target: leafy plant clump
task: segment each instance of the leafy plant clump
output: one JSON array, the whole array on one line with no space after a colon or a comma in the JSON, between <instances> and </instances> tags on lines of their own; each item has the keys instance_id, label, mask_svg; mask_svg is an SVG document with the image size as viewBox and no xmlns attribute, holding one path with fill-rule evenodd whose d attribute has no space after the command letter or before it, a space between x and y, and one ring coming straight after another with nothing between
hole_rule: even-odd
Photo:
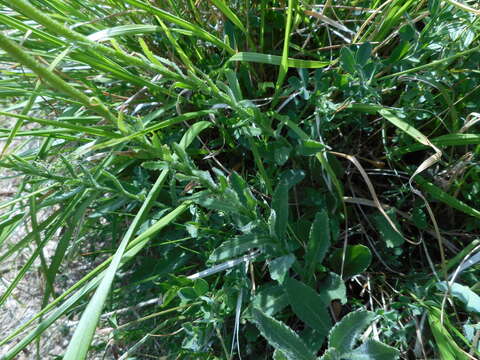
<instances>
[{"instance_id":1,"label":"leafy plant clump","mask_svg":"<svg viewBox=\"0 0 480 360\"><path fill-rule=\"evenodd\" d=\"M5 308L28 273L39 269L43 278L41 310L28 321L0 336L1 359L14 359L23 351L41 358L83 359L98 356L119 359L261 359L384 360L407 358L475 359L480 356L478 242L480 211L479 125L480 77L479 9L473 1L403 0L312 1L308 0L209 1L85 0L0 0L0 115L3 120L0 166L19 177L18 193L0 203L0 262L4 265L30 248L28 259L17 268L0 297L0 307ZM75 325L63 335L70 340L61 354L42 354L45 329L56 328L67 318ZM87 263L88 270L67 282L76 261ZM26 234L18 243L8 239L23 227Z\"/></svg>"}]
</instances>

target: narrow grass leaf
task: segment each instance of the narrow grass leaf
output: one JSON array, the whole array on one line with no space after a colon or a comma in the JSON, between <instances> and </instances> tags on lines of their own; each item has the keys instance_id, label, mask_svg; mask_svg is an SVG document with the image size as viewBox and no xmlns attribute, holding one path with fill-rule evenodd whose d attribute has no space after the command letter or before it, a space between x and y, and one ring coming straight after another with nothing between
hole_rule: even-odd
<instances>
[{"instance_id":1,"label":"narrow grass leaf","mask_svg":"<svg viewBox=\"0 0 480 360\"><path fill-rule=\"evenodd\" d=\"M160 122L150 126L144 129L129 135L115 139L110 140L99 144L94 146L91 150L98 150L124 143L134 139L145 135L151 132L177 124L195 118L210 114L215 113L215 110L204 110L200 111L188 113L166 120Z\"/></svg>"},{"instance_id":2,"label":"narrow grass leaf","mask_svg":"<svg viewBox=\"0 0 480 360\"><path fill-rule=\"evenodd\" d=\"M434 199L438 201L442 202L464 213L474 217L480 219L480 211L470 206L462 201L451 195L447 193L439 187L421 177L418 174L415 178L416 183Z\"/></svg>"},{"instance_id":3,"label":"narrow grass leaf","mask_svg":"<svg viewBox=\"0 0 480 360\"><path fill-rule=\"evenodd\" d=\"M139 34L152 33L162 31L160 26L141 24L130 24L128 25L123 25L105 29L99 31L91 34L86 37L92 41L103 41L108 40L115 37L129 35L135 35Z\"/></svg>"},{"instance_id":4,"label":"narrow grass leaf","mask_svg":"<svg viewBox=\"0 0 480 360\"><path fill-rule=\"evenodd\" d=\"M277 55L264 54L260 53L250 52L239 52L231 57L228 61L244 62L263 63L261 64L277 65L277 66L282 64L282 57ZM300 68L309 68L313 69L318 68L322 68L327 66L331 63L328 61L307 60L288 58L288 56L286 60L287 67Z\"/></svg>"},{"instance_id":5,"label":"narrow grass leaf","mask_svg":"<svg viewBox=\"0 0 480 360\"><path fill-rule=\"evenodd\" d=\"M152 206L166 178L168 171L164 170L158 178L124 236L113 258L97 290L84 311L67 348L64 359L69 360L85 359L104 305L112 283L128 244L134 235L148 211ZM168 225L169 221L165 221L166 218L162 218L155 224L161 228Z\"/></svg>"}]
</instances>

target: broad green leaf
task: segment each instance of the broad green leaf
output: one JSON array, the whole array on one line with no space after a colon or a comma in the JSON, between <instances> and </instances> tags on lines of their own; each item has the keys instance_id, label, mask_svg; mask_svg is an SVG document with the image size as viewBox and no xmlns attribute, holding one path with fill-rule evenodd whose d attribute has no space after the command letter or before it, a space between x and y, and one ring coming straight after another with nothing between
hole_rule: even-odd
<instances>
[{"instance_id":1,"label":"broad green leaf","mask_svg":"<svg viewBox=\"0 0 480 360\"><path fill-rule=\"evenodd\" d=\"M288 203L289 199L288 193L291 188L305 178L305 172L298 170L288 170L282 174L272 197L272 208L275 212L276 216L274 227L276 236L281 239L283 238L287 228L289 215L289 207Z\"/></svg>"},{"instance_id":2,"label":"broad green leaf","mask_svg":"<svg viewBox=\"0 0 480 360\"><path fill-rule=\"evenodd\" d=\"M404 243L404 238L398 232L394 230L390 224L383 215L378 214L373 217L375 226L381 237L385 242L387 247L392 248L400 246ZM395 212L391 210L386 210L387 214L397 227L397 230L401 228L398 223Z\"/></svg>"},{"instance_id":3,"label":"broad green leaf","mask_svg":"<svg viewBox=\"0 0 480 360\"><path fill-rule=\"evenodd\" d=\"M288 305L288 298L282 287L278 285L264 287L256 294L252 302L253 306L259 309L266 314L270 316L274 315L280 311Z\"/></svg>"},{"instance_id":4,"label":"broad green leaf","mask_svg":"<svg viewBox=\"0 0 480 360\"><path fill-rule=\"evenodd\" d=\"M330 348L325 351L325 353L318 359L321 360L343 360L340 356L340 354L334 348Z\"/></svg>"},{"instance_id":5,"label":"broad green leaf","mask_svg":"<svg viewBox=\"0 0 480 360\"><path fill-rule=\"evenodd\" d=\"M256 248L262 248L267 245L271 244L271 240L269 236L265 235L251 234L243 234L245 235L240 235L230 240L225 241L217 248L213 251L209 258L210 261L217 262L222 261L235 256L240 255L251 249Z\"/></svg>"},{"instance_id":6,"label":"broad green leaf","mask_svg":"<svg viewBox=\"0 0 480 360\"><path fill-rule=\"evenodd\" d=\"M346 304L347 300L346 291L346 287L344 282L338 274L331 272L325 280L320 283L319 288L322 289L322 297L329 303L334 300L340 300L341 304Z\"/></svg>"},{"instance_id":7,"label":"broad green leaf","mask_svg":"<svg viewBox=\"0 0 480 360\"><path fill-rule=\"evenodd\" d=\"M290 360L315 360L315 356L297 334L283 323L264 313L261 310L253 308L252 310L253 320L263 337L268 341L271 346L280 351Z\"/></svg>"},{"instance_id":8,"label":"broad green leaf","mask_svg":"<svg viewBox=\"0 0 480 360\"><path fill-rule=\"evenodd\" d=\"M372 255L368 247L361 245L348 245L346 249L344 261L343 276L346 277L350 277L361 273L366 270L369 266L372 259ZM330 268L336 273L340 274L342 266L343 254L343 248L338 248L340 249L336 249L330 258Z\"/></svg>"},{"instance_id":9,"label":"broad green leaf","mask_svg":"<svg viewBox=\"0 0 480 360\"><path fill-rule=\"evenodd\" d=\"M296 260L295 256L293 254L289 254L284 256L276 258L268 262L270 276L272 279L277 281L281 284L284 280L286 275L288 275L288 271Z\"/></svg>"},{"instance_id":10,"label":"broad green leaf","mask_svg":"<svg viewBox=\"0 0 480 360\"><path fill-rule=\"evenodd\" d=\"M473 312L480 314L480 296L474 292L468 287L455 282L452 284L450 284L450 289L448 289L446 282L441 282L436 284L439 289L440 290L445 292L449 290L450 294L465 304L466 311Z\"/></svg>"},{"instance_id":11,"label":"broad green leaf","mask_svg":"<svg viewBox=\"0 0 480 360\"><path fill-rule=\"evenodd\" d=\"M340 58L342 65L343 68L349 73L353 75L356 71L355 67L356 63L355 58L353 53L349 48L345 47L343 47L340 52Z\"/></svg>"},{"instance_id":12,"label":"broad green leaf","mask_svg":"<svg viewBox=\"0 0 480 360\"><path fill-rule=\"evenodd\" d=\"M288 360L288 359L282 352L277 349L274 352L273 356L273 360Z\"/></svg>"},{"instance_id":13,"label":"broad green leaf","mask_svg":"<svg viewBox=\"0 0 480 360\"><path fill-rule=\"evenodd\" d=\"M326 337L331 327L331 321L330 316L327 310L328 304L323 296L317 293L315 290L301 282L291 278L288 278L285 282L284 286L288 296L290 304L296 315L309 326L319 332L322 336Z\"/></svg>"},{"instance_id":14,"label":"broad green leaf","mask_svg":"<svg viewBox=\"0 0 480 360\"><path fill-rule=\"evenodd\" d=\"M400 352L396 349L380 342L372 339L368 339L368 340L347 355L348 356L343 355L341 356L352 360L393 360L398 359Z\"/></svg>"},{"instance_id":15,"label":"broad green leaf","mask_svg":"<svg viewBox=\"0 0 480 360\"><path fill-rule=\"evenodd\" d=\"M374 320L376 316L371 312L362 310L358 310L350 313L344 317L332 329L329 335L329 348L335 348L341 355L352 351L354 345L357 339Z\"/></svg>"},{"instance_id":16,"label":"broad green leaf","mask_svg":"<svg viewBox=\"0 0 480 360\"><path fill-rule=\"evenodd\" d=\"M331 243L330 236L329 215L325 210L321 210L316 215L310 230L309 239L305 256L305 263L307 270L307 275L310 279L314 274L317 265L321 265Z\"/></svg>"},{"instance_id":17,"label":"broad green leaf","mask_svg":"<svg viewBox=\"0 0 480 360\"><path fill-rule=\"evenodd\" d=\"M282 58L281 56L265 54L250 52L239 52L231 57L228 61L241 61L259 63L274 65L281 65ZM322 68L328 66L331 62L327 61L303 60L299 59L287 58L287 66L294 68Z\"/></svg>"}]
</instances>

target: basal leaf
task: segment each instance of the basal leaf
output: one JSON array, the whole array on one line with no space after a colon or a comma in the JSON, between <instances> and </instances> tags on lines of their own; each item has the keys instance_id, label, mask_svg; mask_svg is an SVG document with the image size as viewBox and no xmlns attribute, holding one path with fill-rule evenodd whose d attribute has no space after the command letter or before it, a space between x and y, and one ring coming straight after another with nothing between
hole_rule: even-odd
<instances>
[{"instance_id":1,"label":"basal leaf","mask_svg":"<svg viewBox=\"0 0 480 360\"><path fill-rule=\"evenodd\" d=\"M361 245L348 245L346 249L343 272L343 277L350 277L361 273L366 270L369 266L372 259L372 255L368 247ZM336 249L330 258L330 268L336 273L340 274L342 265L343 253L343 248L338 248L340 249Z\"/></svg>"},{"instance_id":2,"label":"basal leaf","mask_svg":"<svg viewBox=\"0 0 480 360\"><path fill-rule=\"evenodd\" d=\"M312 288L303 283L289 277L285 282L285 289L288 295L290 304L296 315L309 326L318 331L321 335L326 337L331 327L331 321L330 316L327 310L328 302Z\"/></svg>"},{"instance_id":3,"label":"basal leaf","mask_svg":"<svg viewBox=\"0 0 480 360\"><path fill-rule=\"evenodd\" d=\"M278 281L281 284L284 280L286 275L287 275L290 268L296 260L294 254L289 254L284 256L276 258L270 261L269 264L270 277L274 280Z\"/></svg>"},{"instance_id":4,"label":"basal leaf","mask_svg":"<svg viewBox=\"0 0 480 360\"><path fill-rule=\"evenodd\" d=\"M219 262L235 256L240 255L251 249L256 248L260 248L270 243L271 245L271 238L265 235L251 234L243 234L245 235L240 235L230 240L226 241L213 251L209 258L210 261Z\"/></svg>"},{"instance_id":5,"label":"basal leaf","mask_svg":"<svg viewBox=\"0 0 480 360\"><path fill-rule=\"evenodd\" d=\"M346 287L344 282L338 274L331 272L325 280L320 284L319 288L322 289L322 297L326 299L329 302L336 300L340 300L341 303L344 304L347 302L346 291Z\"/></svg>"},{"instance_id":6,"label":"basal leaf","mask_svg":"<svg viewBox=\"0 0 480 360\"><path fill-rule=\"evenodd\" d=\"M331 329L329 337L329 348L334 348L341 354L351 352L358 337L373 321L376 317L374 313L368 311L360 310L358 311L352 312L347 315Z\"/></svg>"},{"instance_id":7,"label":"basal leaf","mask_svg":"<svg viewBox=\"0 0 480 360\"><path fill-rule=\"evenodd\" d=\"M290 360L315 360L315 357L302 340L294 331L281 322L267 315L260 310L253 308L252 310L253 320L263 337L276 349L280 351Z\"/></svg>"},{"instance_id":8,"label":"basal leaf","mask_svg":"<svg viewBox=\"0 0 480 360\"><path fill-rule=\"evenodd\" d=\"M396 349L373 339L369 339L361 345L346 356L341 356L353 360L393 360L398 359L400 352Z\"/></svg>"},{"instance_id":9,"label":"basal leaf","mask_svg":"<svg viewBox=\"0 0 480 360\"><path fill-rule=\"evenodd\" d=\"M305 255L305 262L307 270L307 274L310 278L314 274L316 266L322 262L330 245L330 231L328 213L324 210L320 210L316 215L310 231L306 254Z\"/></svg>"},{"instance_id":10,"label":"basal leaf","mask_svg":"<svg viewBox=\"0 0 480 360\"><path fill-rule=\"evenodd\" d=\"M289 213L289 207L288 203L289 199L288 194L290 189L305 177L305 173L300 170L288 170L281 175L279 182L273 194L272 201L272 209L275 211L276 217L274 226L275 234L278 238L282 239L287 229Z\"/></svg>"},{"instance_id":11,"label":"basal leaf","mask_svg":"<svg viewBox=\"0 0 480 360\"><path fill-rule=\"evenodd\" d=\"M272 316L283 309L288 305L288 298L282 287L278 285L263 287L255 296L252 302L253 306L259 309L267 315Z\"/></svg>"}]
</instances>

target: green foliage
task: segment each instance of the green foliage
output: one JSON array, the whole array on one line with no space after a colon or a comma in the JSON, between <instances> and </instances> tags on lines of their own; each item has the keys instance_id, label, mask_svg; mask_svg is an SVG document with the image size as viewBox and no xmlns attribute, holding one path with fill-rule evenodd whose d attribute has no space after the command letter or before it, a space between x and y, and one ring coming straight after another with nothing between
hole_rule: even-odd
<instances>
[{"instance_id":1,"label":"green foliage","mask_svg":"<svg viewBox=\"0 0 480 360\"><path fill-rule=\"evenodd\" d=\"M398 359L399 351L387 345L373 339L368 339L359 346L354 349L354 346L359 336L371 322L375 319L375 315L370 312L360 310L351 313L346 316L332 328L329 337L329 347L321 359L324 360L334 359L371 360L377 360Z\"/></svg>"},{"instance_id":2,"label":"green foliage","mask_svg":"<svg viewBox=\"0 0 480 360\"><path fill-rule=\"evenodd\" d=\"M71 360L90 357L215 359L224 358L324 359L465 358L467 353L480 357L475 341L479 307L476 233L480 230L480 180L478 127L480 92L478 10L472 2L393 0L334 1L321 4L305 0L211 1L84 0L0 1L0 166L6 182L16 179L17 193L0 192L0 263L5 279L0 306L6 307L32 272L42 273L40 311L0 337L1 358L14 359L23 351L39 358L54 356L41 353L47 328L58 335L65 319L81 319L62 335L70 344L57 355ZM113 329L106 337L96 329ZM373 336L361 336L370 325ZM454 273L456 282L446 284Z\"/></svg>"},{"instance_id":3,"label":"green foliage","mask_svg":"<svg viewBox=\"0 0 480 360\"><path fill-rule=\"evenodd\" d=\"M261 333L268 341L271 345L285 355L287 359L292 360L296 359L303 360L310 360L315 359L312 353L307 347L306 345L299 336L284 324L265 314L257 309L252 309L253 320L259 329Z\"/></svg>"}]
</instances>

